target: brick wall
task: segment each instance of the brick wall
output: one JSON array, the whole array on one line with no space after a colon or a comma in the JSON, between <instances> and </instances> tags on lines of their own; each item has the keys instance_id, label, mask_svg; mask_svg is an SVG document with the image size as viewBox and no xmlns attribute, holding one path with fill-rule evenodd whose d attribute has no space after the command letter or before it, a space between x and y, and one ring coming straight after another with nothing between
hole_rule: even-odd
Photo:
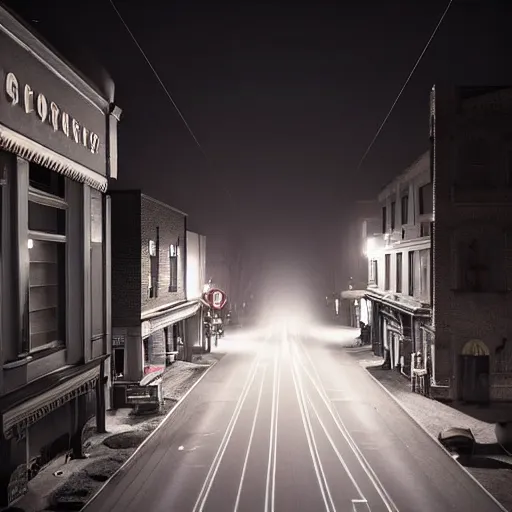
<instances>
[{"instance_id":1,"label":"brick wall","mask_svg":"<svg viewBox=\"0 0 512 512\"><path fill-rule=\"evenodd\" d=\"M140 239L141 263L141 285L139 290L141 307L142 312L165 306L170 303L181 300L185 300L185 245L186 215L162 203L142 194L141 199L141 235ZM159 235L159 243L157 249L159 253L158 282L158 292L156 297L150 299L149 292L150 267L149 244L150 240L157 241L157 227ZM170 280L170 269L169 246L178 244L179 239L178 260L178 286L176 292L169 292Z\"/></svg>"},{"instance_id":2,"label":"brick wall","mask_svg":"<svg viewBox=\"0 0 512 512\"><path fill-rule=\"evenodd\" d=\"M483 340L491 352L491 375L496 365L496 349L512 331L512 285L512 253L506 249L506 234L508 226L512 225L512 195L506 197L512 189L507 181L508 162L507 153L511 149L512 133L512 101L505 96L495 94L488 104L469 109L463 107L455 89L435 89L434 199L435 223L433 246L434 250L434 306L437 379L456 382L458 369L457 358L466 342L475 339ZM471 230L471 236L483 240L493 236L492 249L498 260L502 259L502 289L486 293L479 293L457 290L457 250L455 242L466 230ZM489 144L491 157L483 172L492 174L495 181L490 190L484 190L480 187L469 187L461 192L454 192L454 184L464 182L464 152L473 137L484 137ZM491 397L499 399L512 394L512 387L502 386L491 377ZM456 389L453 385L452 397L456 398Z\"/></svg>"},{"instance_id":3,"label":"brick wall","mask_svg":"<svg viewBox=\"0 0 512 512\"><path fill-rule=\"evenodd\" d=\"M125 327L140 325L141 297L141 248L140 244L141 232L141 196L140 191L110 191L112 211L111 215L112 249L112 321L114 327L121 326Z\"/></svg>"}]
</instances>

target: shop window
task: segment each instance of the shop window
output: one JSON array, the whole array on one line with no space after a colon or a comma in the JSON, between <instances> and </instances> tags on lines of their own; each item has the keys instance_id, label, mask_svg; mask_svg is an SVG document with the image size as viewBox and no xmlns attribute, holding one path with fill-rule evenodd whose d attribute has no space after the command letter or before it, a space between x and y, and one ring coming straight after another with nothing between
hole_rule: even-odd
<instances>
[{"instance_id":1,"label":"shop window","mask_svg":"<svg viewBox=\"0 0 512 512\"><path fill-rule=\"evenodd\" d=\"M103 335L105 326L104 319L104 268L103 245L103 197L102 193L92 188L90 200L91 204L91 231L90 235L91 251L90 261L91 267L91 318L92 336L97 337Z\"/></svg>"},{"instance_id":2,"label":"shop window","mask_svg":"<svg viewBox=\"0 0 512 512\"><path fill-rule=\"evenodd\" d=\"M65 345L66 261L66 213L67 205L64 199L65 178L49 170L30 164L29 177L30 182L28 212L29 286L29 305L30 351ZM40 184L46 184L45 188Z\"/></svg>"},{"instance_id":3,"label":"shop window","mask_svg":"<svg viewBox=\"0 0 512 512\"><path fill-rule=\"evenodd\" d=\"M54 172L38 164L30 163L29 180L30 187L50 195L62 198L66 197L66 178L61 174Z\"/></svg>"},{"instance_id":4,"label":"shop window","mask_svg":"<svg viewBox=\"0 0 512 512\"><path fill-rule=\"evenodd\" d=\"M170 275L169 292L177 292L178 288L178 253L176 245L170 245L169 250Z\"/></svg>"},{"instance_id":5,"label":"shop window","mask_svg":"<svg viewBox=\"0 0 512 512\"><path fill-rule=\"evenodd\" d=\"M402 253L397 253L396 256L396 292L398 293L402 293Z\"/></svg>"}]
</instances>

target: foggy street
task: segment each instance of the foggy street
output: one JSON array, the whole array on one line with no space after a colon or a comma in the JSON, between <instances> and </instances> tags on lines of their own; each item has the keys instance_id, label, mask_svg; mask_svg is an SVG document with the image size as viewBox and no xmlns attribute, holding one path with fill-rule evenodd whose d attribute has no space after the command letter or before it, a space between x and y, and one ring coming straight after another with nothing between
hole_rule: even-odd
<instances>
[{"instance_id":1,"label":"foggy street","mask_svg":"<svg viewBox=\"0 0 512 512\"><path fill-rule=\"evenodd\" d=\"M177 511L318 511L392 511L491 511L500 509L472 480L371 378L344 349L355 337L353 329L318 327L299 334L282 327L267 331L237 330L220 343L226 354L195 388L135 457L86 508L86 512Z\"/></svg>"}]
</instances>

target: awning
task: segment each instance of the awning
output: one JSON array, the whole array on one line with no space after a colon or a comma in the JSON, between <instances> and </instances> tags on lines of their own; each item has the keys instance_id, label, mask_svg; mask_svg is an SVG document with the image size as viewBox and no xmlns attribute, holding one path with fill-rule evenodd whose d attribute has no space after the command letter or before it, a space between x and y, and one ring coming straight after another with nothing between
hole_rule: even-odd
<instances>
[{"instance_id":1,"label":"awning","mask_svg":"<svg viewBox=\"0 0 512 512\"><path fill-rule=\"evenodd\" d=\"M0 401L0 413L3 413L3 434L6 439L19 438L24 436L27 429L42 418L77 397L94 389L100 373L100 363L105 360L105 355L84 365L69 367L31 382L26 386L3 397Z\"/></svg>"},{"instance_id":2,"label":"awning","mask_svg":"<svg viewBox=\"0 0 512 512\"><path fill-rule=\"evenodd\" d=\"M362 299L366 297L367 290L346 290L341 292L341 298L343 299L354 300L358 300Z\"/></svg>"},{"instance_id":3,"label":"awning","mask_svg":"<svg viewBox=\"0 0 512 512\"><path fill-rule=\"evenodd\" d=\"M431 317L431 309L420 304L422 303L410 301L405 302L395 298L397 295L390 293L384 295L379 293L366 290L366 297L371 300L377 302L387 305L391 308L410 315L426 317Z\"/></svg>"},{"instance_id":4,"label":"awning","mask_svg":"<svg viewBox=\"0 0 512 512\"><path fill-rule=\"evenodd\" d=\"M199 310L201 306L200 301L190 301L178 305L167 310L162 311L155 315L150 319L142 322L142 337L144 338L151 335L152 333L160 330L170 325L177 323L195 315Z\"/></svg>"}]
</instances>

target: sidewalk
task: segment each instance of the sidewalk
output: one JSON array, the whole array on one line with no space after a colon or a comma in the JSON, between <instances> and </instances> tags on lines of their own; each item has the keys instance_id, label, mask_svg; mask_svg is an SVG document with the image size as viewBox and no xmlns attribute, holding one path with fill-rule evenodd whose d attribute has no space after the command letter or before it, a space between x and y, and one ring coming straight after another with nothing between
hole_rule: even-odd
<instances>
[{"instance_id":1,"label":"sidewalk","mask_svg":"<svg viewBox=\"0 0 512 512\"><path fill-rule=\"evenodd\" d=\"M383 359L373 355L369 346L362 348L347 348L346 352L353 357L386 389L394 396L407 413L419 424L437 441L439 433L448 428L453 427L470 428L478 444L495 445L497 440L494 431L494 424L477 419L447 405L425 397L416 393L411 392L409 379L395 371L385 370L380 369ZM465 467L506 509L512 511L512 467L505 464L499 465L489 459L489 464L482 464L483 459L479 461L479 467Z\"/></svg>"},{"instance_id":2,"label":"sidewalk","mask_svg":"<svg viewBox=\"0 0 512 512\"><path fill-rule=\"evenodd\" d=\"M164 405L160 413L144 416L133 416L130 409L122 409L107 412L106 434L95 434L86 441L87 459L66 461L66 456L60 456L42 470L29 484L29 492L9 510L24 512L36 512L64 510L80 510L97 491L104 482L110 478L138 447L157 427L174 406L197 381L204 372L222 357L223 353L216 352L208 354L194 356L194 362L175 361L164 373L163 382ZM91 427L93 430L95 420L91 419Z\"/></svg>"}]
</instances>

